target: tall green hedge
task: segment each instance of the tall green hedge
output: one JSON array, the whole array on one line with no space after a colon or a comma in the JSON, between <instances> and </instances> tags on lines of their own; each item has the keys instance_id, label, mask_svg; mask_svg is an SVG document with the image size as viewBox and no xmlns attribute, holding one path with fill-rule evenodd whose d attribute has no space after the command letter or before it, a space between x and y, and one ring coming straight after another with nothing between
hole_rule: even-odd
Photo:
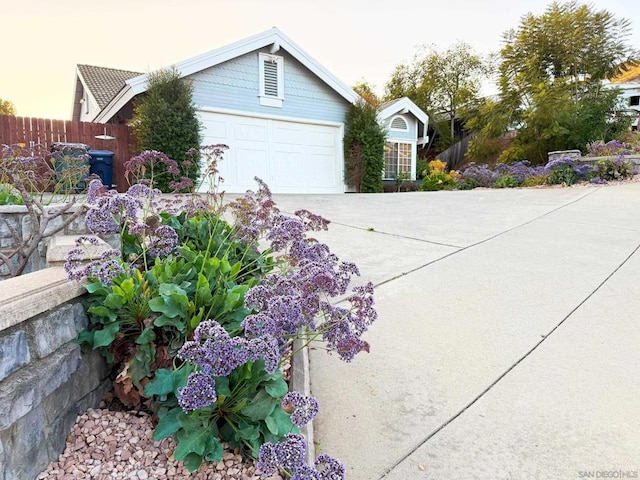
<instances>
[{"instance_id":1,"label":"tall green hedge","mask_svg":"<svg viewBox=\"0 0 640 480\"><path fill-rule=\"evenodd\" d=\"M345 159L346 168L345 173L345 179L348 185L355 188L357 192L370 193L383 192L382 176L384 168L384 151L386 136L386 131L378 122L376 108L362 100L351 106L347 114L344 139Z\"/></svg>"},{"instance_id":2,"label":"tall green hedge","mask_svg":"<svg viewBox=\"0 0 640 480\"><path fill-rule=\"evenodd\" d=\"M195 184L199 174L199 164L189 165L194 158L187 156L186 152L193 148L199 149L202 139L200 131L201 126L192 97L193 88L190 83L180 78L180 74L176 68L155 71L148 75L148 86L146 92L135 105L132 124L139 151L154 150L162 152L178 163L181 175L190 178ZM160 174L156 179L157 187L165 192L169 191L168 182L174 179L167 175ZM188 167L183 164L184 160L189 160Z\"/></svg>"}]
</instances>

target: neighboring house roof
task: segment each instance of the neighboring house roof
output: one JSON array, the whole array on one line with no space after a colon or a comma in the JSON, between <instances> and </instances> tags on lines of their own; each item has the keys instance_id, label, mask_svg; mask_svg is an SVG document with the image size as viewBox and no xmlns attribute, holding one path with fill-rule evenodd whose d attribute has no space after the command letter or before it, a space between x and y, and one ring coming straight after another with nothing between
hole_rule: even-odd
<instances>
[{"instance_id":1,"label":"neighboring house roof","mask_svg":"<svg viewBox=\"0 0 640 480\"><path fill-rule=\"evenodd\" d=\"M640 83L640 64L632 67L627 68L621 73L615 77L610 80L611 83Z\"/></svg>"},{"instance_id":2,"label":"neighboring house roof","mask_svg":"<svg viewBox=\"0 0 640 480\"><path fill-rule=\"evenodd\" d=\"M422 125L423 136L417 140L419 144L425 144L428 142L427 129L429 118L429 116L412 101L407 97L403 97L398 99L393 100L382 103L378 108L378 117L380 121L384 121L394 115L409 113L416 117L417 119Z\"/></svg>"},{"instance_id":3,"label":"neighboring house roof","mask_svg":"<svg viewBox=\"0 0 640 480\"><path fill-rule=\"evenodd\" d=\"M79 73L84 81L84 85L90 92L100 108L103 109L116 95L125 85L125 82L130 79L141 75L141 72L136 72L124 70L86 65L79 64L77 67Z\"/></svg>"},{"instance_id":4,"label":"neighboring house roof","mask_svg":"<svg viewBox=\"0 0 640 480\"><path fill-rule=\"evenodd\" d=\"M428 122L429 116L407 97L403 97L401 98L386 102L380 105L379 109L379 119L386 119L393 115L400 113L411 113L422 123L427 126Z\"/></svg>"},{"instance_id":5,"label":"neighboring house roof","mask_svg":"<svg viewBox=\"0 0 640 480\"><path fill-rule=\"evenodd\" d=\"M176 70L180 72L181 77L185 77L243 55L262 48L270 46L274 53L281 48L285 50L341 96L351 103L355 103L360 98L358 94L332 74L278 29L274 26L272 29L175 64ZM108 122L115 114L137 95L146 91L147 87L147 75L143 74L132 78L127 79L124 86L109 102L96 117L95 121L102 123Z\"/></svg>"}]
</instances>

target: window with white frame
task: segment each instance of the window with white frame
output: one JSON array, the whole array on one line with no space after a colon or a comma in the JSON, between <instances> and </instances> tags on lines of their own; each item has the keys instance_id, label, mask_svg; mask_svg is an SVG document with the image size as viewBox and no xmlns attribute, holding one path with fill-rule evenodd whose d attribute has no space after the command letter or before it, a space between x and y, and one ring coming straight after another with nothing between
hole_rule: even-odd
<instances>
[{"instance_id":1,"label":"window with white frame","mask_svg":"<svg viewBox=\"0 0 640 480\"><path fill-rule=\"evenodd\" d=\"M282 107L282 103L284 98L284 61L283 57L271 54L259 53L260 102L261 106Z\"/></svg>"},{"instance_id":2,"label":"window with white frame","mask_svg":"<svg viewBox=\"0 0 640 480\"><path fill-rule=\"evenodd\" d=\"M384 153L385 164L384 179L394 179L401 175L408 177L411 175L411 162L412 146L410 143L394 142L387 142L385 145L385 155Z\"/></svg>"}]
</instances>

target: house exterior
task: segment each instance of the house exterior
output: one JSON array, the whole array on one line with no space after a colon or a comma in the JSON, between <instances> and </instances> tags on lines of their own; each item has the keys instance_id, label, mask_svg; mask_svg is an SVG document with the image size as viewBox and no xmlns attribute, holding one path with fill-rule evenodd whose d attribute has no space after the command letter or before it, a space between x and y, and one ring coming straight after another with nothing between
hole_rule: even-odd
<instances>
[{"instance_id":1,"label":"house exterior","mask_svg":"<svg viewBox=\"0 0 640 480\"><path fill-rule=\"evenodd\" d=\"M385 166L383 176L383 180L394 180L399 178L415 180L417 155L417 147L428 143L427 129L428 125L428 115L408 98L404 97L381 104L379 108L378 120L387 132L387 136L385 148Z\"/></svg>"},{"instance_id":2,"label":"house exterior","mask_svg":"<svg viewBox=\"0 0 640 480\"><path fill-rule=\"evenodd\" d=\"M347 110L361 98L279 30L275 28L178 63L174 66L182 77L192 82L194 102L203 125L203 145L224 143L230 147L219 166L223 190L230 193L241 193L256 187L254 176L263 179L274 193L344 193L347 189L344 179L343 135ZM124 71L97 71L79 65L73 116L101 123L124 123L131 119L133 100L147 89L147 75ZM381 121L390 120L390 130L402 154L402 172L405 168L406 143L410 145L412 174L415 170L415 153L419 138L408 138L426 129L426 117L416 106L401 99L396 106L390 105L382 111ZM106 88L99 94L92 93L103 88L95 79L101 74L112 79L117 76L119 72L119 88ZM399 122L395 117L406 118L406 130L397 129Z\"/></svg>"},{"instance_id":3,"label":"house exterior","mask_svg":"<svg viewBox=\"0 0 640 480\"><path fill-rule=\"evenodd\" d=\"M72 117L73 121L94 122L99 113L103 110L124 86L127 80L140 76L142 72L137 72L79 64L76 68L76 77L74 89L74 99ZM132 111L131 109L124 115L131 119ZM124 123L122 120L109 123Z\"/></svg>"},{"instance_id":4,"label":"house exterior","mask_svg":"<svg viewBox=\"0 0 640 480\"><path fill-rule=\"evenodd\" d=\"M605 84L606 88L617 88L621 90L620 99L624 113L631 115L633 117L631 129L634 131L638 131L640 119L640 65L631 67Z\"/></svg>"}]
</instances>

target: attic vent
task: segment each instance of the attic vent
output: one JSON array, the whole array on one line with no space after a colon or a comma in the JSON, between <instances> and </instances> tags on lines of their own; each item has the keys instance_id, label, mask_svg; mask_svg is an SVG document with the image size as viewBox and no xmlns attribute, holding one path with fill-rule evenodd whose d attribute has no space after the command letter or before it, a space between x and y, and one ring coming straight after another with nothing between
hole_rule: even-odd
<instances>
[{"instance_id":1,"label":"attic vent","mask_svg":"<svg viewBox=\"0 0 640 480\"><path fill-rule=\"evenodd\" d=\"M278 68L277 63L266 60L264 62L264 92L265 96L278 97Z\"/></svg>"},{"instance_id":2,"label":"attic vent","mask_svg":"<svg viewBox=\"0 0 640 480\"><path fill-rule=\"evenodd\" d=\"M391 125L390 123L390 128L396 130L401 130L405 131L408 130L408 126L406 121L403 117L397 116L392 119Z\"/></svg>"},{"instance_id":3,"label":"attic vent","mask_svg":"<svg viewBox=\"0 0 640 480\"><path fill-rule=\"evenodd\" d=\"M260 105L265 106L281 108L284 97L284 60L282 56L263 53L259 53L259 67L260 89L259 93L260 99Z\"/></svg>"}]
</instances>

